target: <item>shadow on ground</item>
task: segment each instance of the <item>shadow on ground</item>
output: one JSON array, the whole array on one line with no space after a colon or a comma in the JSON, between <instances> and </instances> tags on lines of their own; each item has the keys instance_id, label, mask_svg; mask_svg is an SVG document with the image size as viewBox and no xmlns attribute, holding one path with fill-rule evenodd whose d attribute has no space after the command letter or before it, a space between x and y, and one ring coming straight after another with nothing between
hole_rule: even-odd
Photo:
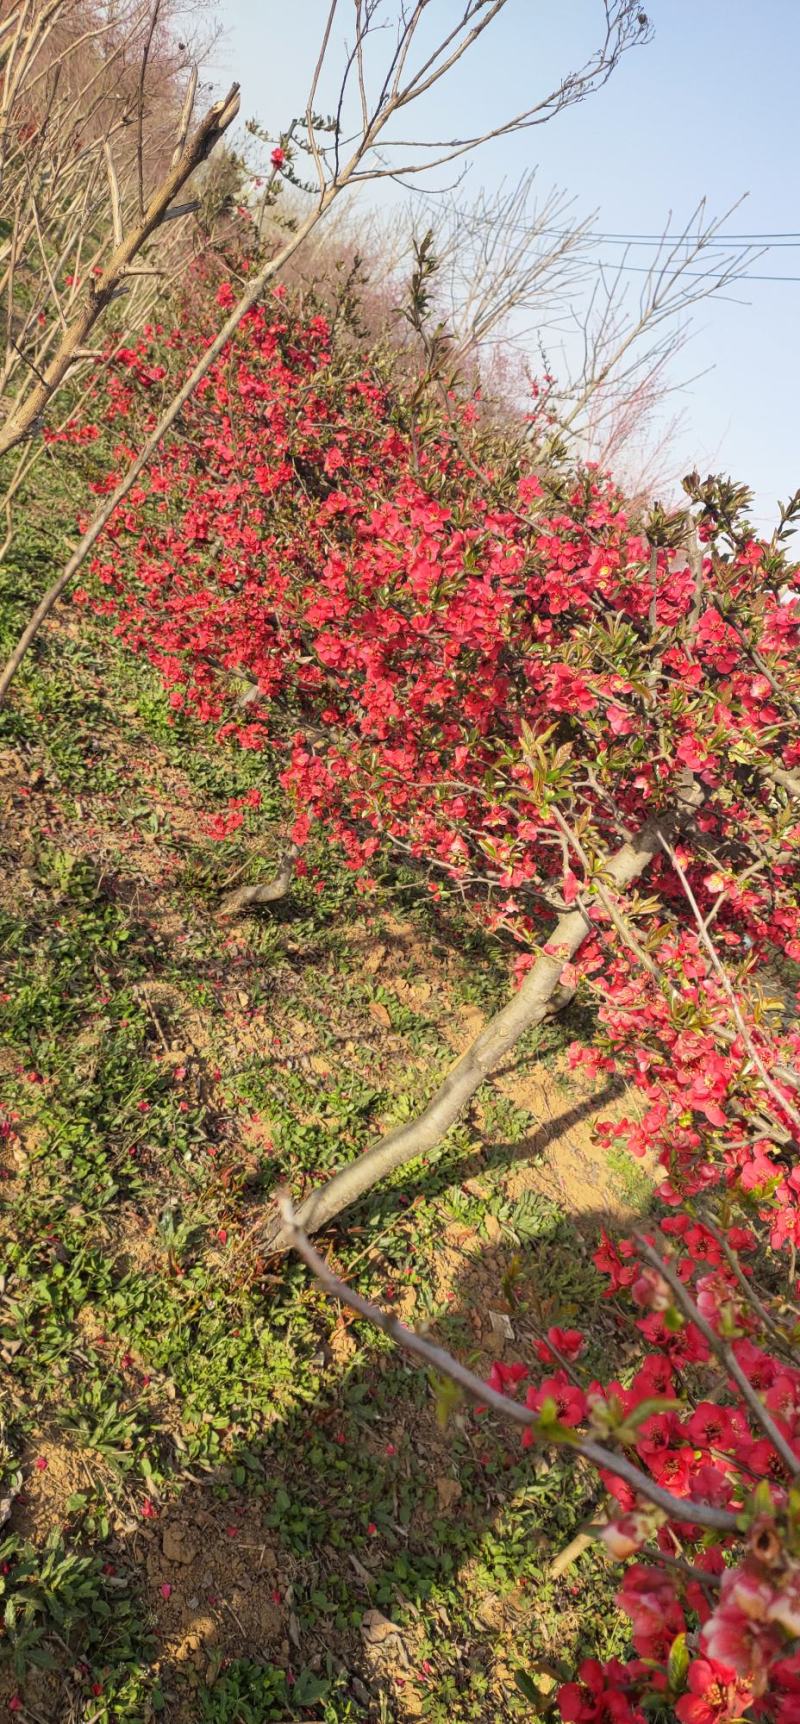
<instances>
[{"instance_id":1,"label":"shadow on ground","mask_svg":"<svg viewBox=\"0 0 800 1724\"><path fill-rule=\"evenodd\" d=\"M552 1578L549 1565L582 1525L597 1499L596 1480L555 1453L522 1452L516 1432L447 1400L421 1369L352 1316L310 1290L313 1325L306 1362L314 1389L287 1419L277 1414L256 1449L229 1437L227 1464L212 1471L188 1467L182 1484L144 1515L115 1516L104 1549L111 1597L143 1626L130 1697L108 1711L88 1705L80 1657L57 1673L31 1671L21 1689L32 1724L164 1718L170 1724L262 1724L281 1718L377 1724L446 1716L429 1698L447 1693L449 1720L513 1720L531 1716L516 1680L519 1670L551 1694L561 1664L614 1645L610 1581L602 1558L591 1552L580 1560L594 1599L595 1639L575 1601L576 1574ZM429 1322L432 1334L483 1374L495 1358L533 1360L535 1340L553 1322L578 1322L590 1335L586 1369L605 1372L626 1346L603 1299L590 1254L600 1227L619 1224L605 1209L568 1221L544 1197L526 1215L525 1227L445 1215L421 1283L413 1275L413 1253L374 1243L350 1272L354 1281L383 1287L382 1299L408 1323ZM292 1262L264 1278L264 1298L280 1322L286 1285L306 1275ZM332 1231L320 1243L338 1267L347 1235ZM36 1491L49 1475L29 1474L26 1513L36 1526ZM420 1182L429 1201L437 1190L435 1170Z\"/></svg>"}]
</instances>

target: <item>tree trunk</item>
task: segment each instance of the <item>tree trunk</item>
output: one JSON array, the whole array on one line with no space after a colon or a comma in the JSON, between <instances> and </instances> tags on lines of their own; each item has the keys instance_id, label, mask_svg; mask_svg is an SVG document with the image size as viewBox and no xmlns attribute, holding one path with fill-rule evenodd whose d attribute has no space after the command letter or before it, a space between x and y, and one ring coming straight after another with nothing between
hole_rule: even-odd
<instances>
[{"instance_id":1,"label":"tree trunk","mask_svg":"<svg viewBox=\"0 0 800 1724\"><path fill-rule=\"evenodd\" d=\"M540 1024L547 1015L565 963L575 956L591 928L581 909L560 916L547 942L559 955L542 953L526 976L518 992L489 1021L466 1052L456 1062L425 1109L415 1120L396 1128L306 1197L295 1212L296 1225L308 1234L316 1232L384 1178L436 1146L485 1081L526 1031ZM661 837L673 837L703 799L700 788L688 773L680 788L673 808L648 824L610 858L603 871L603 881L621 891L633 884L661 851ZM290 1244L279 1220L266 1239L270 1249L286 1250Z\"/></svg>"}]
</instances>

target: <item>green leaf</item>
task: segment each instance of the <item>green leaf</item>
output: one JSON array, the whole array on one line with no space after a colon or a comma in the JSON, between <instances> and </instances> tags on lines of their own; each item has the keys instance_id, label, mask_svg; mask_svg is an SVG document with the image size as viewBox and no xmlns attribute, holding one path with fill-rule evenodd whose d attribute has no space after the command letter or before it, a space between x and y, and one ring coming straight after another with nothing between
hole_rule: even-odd
<instances>
[{"instance_id":1,"label":"green leaf","mask_svg":"<svg viewBox=\"0 0 800 1724\"><path fill-rule=\"evenodd\" d=\"M548 1396L543 1403L533 1429L540 1440L562 1443L573 1444L578 1440L574 1429L559 1421L557 1402Z\"/></svg>"},{"instance_id":2,"label":"green leaf","mask_svg":"<svg viewBox=\"0 0 800 1724\"><path fill-rule=\"evenodd\" d=\"M537 1685L526 1671L518 1668L514 1672L514 1678L515 1684L519 1691L533 1708L537 1717L546 1717L554 1710L557 1698L557 1693L554 1687L552 1692L546 1693L541 1689Z\"/></svg>"},{"instance_id":3,"label":"green leaf","mask_svg":"<svg viewBox=\"0 0 800 1724\"><path fill-rule=\"evenodd\" d=\"M514 1673L515 1684L523 1696L533 1704L538 1705L541 1698L540 1691L529 1675L523 1669L516 1669Z\"/></svg>"},{"instance_id":4,"label":"green leaf","mask_svg":"<svg viewBox=\"0 0 800 1724\"><path fill-rule=\"evenodd\" d=\"M625 1419L624 1425L618 1433L624 1440L625 1432L635 1432L644 1421L651 1416L670 1410L678 1410L682 1403L674 1398L664 1398L654 1397L645 1400L638 1404Z\"/></svg>"},{"instance_id":5,"label":"green leaf","mask_svg":"<svg viewBox=\"0 0 800 1724\"><path fill-rule=\"evenodd\" d=\"M686 1633L682 1632L676 1636L670 1648L667 1665L667 1674L670 1691L674 1694L681 1692L684 1688L689 1668L689 1657Z\"/></svg>"},{"instance_id":6,"label":"green leaf","mask_svg":"<svg viewBox=\"0 0 800 1724\"><path fill-rule=\"evenodd\" d=\"M774 1511L774 1503L771 1489L767 1480L763 1479L758 1483L751 1499L751 1507L754 1515L769 1514Z\"/></svg>"},{"instance_id":7,"label":"green leaf","mask_svg":"<svg viewBox=\"0 0 800 1724\"><path fill-rule=\"evenodd\" d=\"M300 1672L291 1690L292 1705L303 1707L311 1706L326 1696L329 1690L329 1682L319 1677L308 1668L304 1668Z\"/></svg>"},{"instance_id":8,"label":"green leaf","mask_svg":"<svg viewBox=\"0 0 800 1724\"><path fill-rule=\"evenodd\" d=\"M446 1429L452 1415L463 1399L463 1394L459 1387L448 1379L434 1379L437 1424L441 1430Z\"/></svg>"}]
</instances>

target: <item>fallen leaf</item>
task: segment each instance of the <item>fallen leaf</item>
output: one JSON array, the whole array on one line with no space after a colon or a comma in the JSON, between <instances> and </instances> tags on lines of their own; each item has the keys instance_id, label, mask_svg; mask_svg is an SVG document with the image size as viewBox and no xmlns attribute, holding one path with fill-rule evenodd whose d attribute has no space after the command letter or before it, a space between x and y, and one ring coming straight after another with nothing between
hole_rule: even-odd
<instances>
[{"instance_id":1,"label":"fallen leaf","mask_svg":"<svg viewBox=\"0 0 800 1724\"><path fill-rule=\"evenodd\" d=\"M361 1634L369 1644L375 1645L380 1644L388 1638L400 1638L400 1630L376 1608L365 1611L361 1620Z\"/></svg>"},{"instance_id":2,"label":"fallen leaf","mask_svg":"<svg viewBox=\"0 0 800 1724\"><path fill-rule=\"evenodd\" d=\"M492 1331L498 1336L505 1340L514 1340L514 1332L510 1318L506 1313L490 1310L488 1314Z\"/></svg>"},{"instance_id":3,"label":"fallen leaf","mask_svg":"<svg viewBox=\"0 0 800 1724\"><path fill-rule=\"evenodd\" d=\"M448 1476L441 1476L436 1479L436 1489L440 1509L447 1512L460 1498L462 1494L462 1488L458 1481Z\"/></svg>"}]
</instances>

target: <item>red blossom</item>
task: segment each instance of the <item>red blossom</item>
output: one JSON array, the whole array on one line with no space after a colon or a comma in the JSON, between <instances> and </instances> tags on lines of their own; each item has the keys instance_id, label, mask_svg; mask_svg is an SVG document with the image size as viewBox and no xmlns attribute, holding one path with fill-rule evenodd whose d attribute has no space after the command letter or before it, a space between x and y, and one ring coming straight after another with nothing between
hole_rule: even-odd
<instances>
[{"instance_id":1,"label":"red blossom","mask_svg":"<svg viewBox=\"0 0 800 1724\"><path fill-rule=\"evenodd\" d=\"M369 892L385 855L422 867L434 901L453 893L514 948L510 964L518 987L542 954L597 1007L593 1046L572 1049L571 1065L630 1090L632 1103L597 1125L599 1142L661 1165L653 1232L664 1274L633 1241L602 1235L594 1256L613 1320L623 1308L633 1349L623 1382L587 1383L580 1332L553 1323L524 1360L493 1365L490 1387L524 1400L557 1442L581 1429L623 1451L647 1484L740 1517L740 1530L707 1546L702 1528L655 1519L631 1485L604 1469L603 1480L621 1508L605 1537L621 1561L647 1545L647 1561L629 1567L620 1592L639 1658L586 1664L559 1695L565 1724L637 1724L668 1689L671 1648L687 1633L688 1673L669 1700L681 1724L733 1719L755 1697L766 1724L800 1724L800 1674L791 1661L800 1608L785 1520L788 1466L734 1381L721 1394L714 1338L724 1339L785 1440L800 1447L800 1377L747 1293L762 1241L773 1253L800 1246L797 1091L800 1031L762 1003L752 982L778 957L800 958L800 824L790 796L769 770L799 771L800 607L783 553L711 503L701 505L702 587L686 554L651 546L641 515L606 476L576 463L551 475L540 462L484 471L478 400L419 405L341 346L323 314L301 315L283 289L254 308L185 411L182 428L110 523L76 603L113 617L118 637L161 676L172 709L204 724L248 766L264 750L277 762L299 872L323 891L321 838ZM183 368L212 331L189 320L160 346L145 333L103 368L104 419L126 429L93 486L107 496L167 367ZM599 865L622 839L670 813L688 772L703 801L635 890L630 937L618 928L630 900L611 891ZM206 832L220 842L264 827L259 792L246 789L206 814ZM554 915L580 901L585 938L576 950L553 937ZM533 430L550 421L552 380L535 386ZM769 1478L769 1507L748 1521L754 1479ZM655 1566L680 1547L690 1573ZM725 1216L725 1251L705 1212ZM215 301L229 309L236 289L222 282Z\"/></svg>"}]
</instances>

